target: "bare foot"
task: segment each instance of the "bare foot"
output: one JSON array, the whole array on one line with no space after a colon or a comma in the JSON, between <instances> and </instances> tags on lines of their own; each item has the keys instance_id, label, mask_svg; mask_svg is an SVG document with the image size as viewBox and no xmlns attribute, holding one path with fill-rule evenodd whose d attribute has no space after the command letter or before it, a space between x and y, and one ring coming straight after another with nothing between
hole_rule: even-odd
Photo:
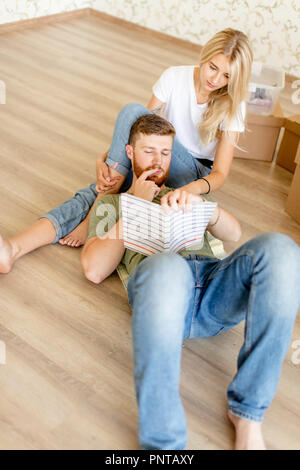
<instances>
[{"instance_id":1,"label":"bare foot","mask_svg":"<svg viewBox=\"0 0 300 470\"><path fill-rule=\"evenodd\" d=\"M228 417L234 426L236 433L235 450L267 450L263 439L261 427L261 423L248 420L239 417L234 415L229 411L227 413Z\"/></svg>"},{"instance_id":2,"label":"bare foot","mask_svg":"<svg viewBox=\"0 0 300 470\"><path fill-rule=\"evenodd\" d=\"M0 235L0 273L1 273L5 274L10 272L12 268L14 261L14 248L10 241L5 239Z\"/></svg>"},{"instance_id":3,"label":"bare foot","mask_svg":"<svg viewBox=\"0 0 300 470\"><path fill-rule=\"evenodd\" d=\"M73 247L79 247L84 244L87 238L88 234L88 232L89 220L86 218L71 232L66 236L58 241L61 245L65 245Z\"/></svg>"}]
</instances>

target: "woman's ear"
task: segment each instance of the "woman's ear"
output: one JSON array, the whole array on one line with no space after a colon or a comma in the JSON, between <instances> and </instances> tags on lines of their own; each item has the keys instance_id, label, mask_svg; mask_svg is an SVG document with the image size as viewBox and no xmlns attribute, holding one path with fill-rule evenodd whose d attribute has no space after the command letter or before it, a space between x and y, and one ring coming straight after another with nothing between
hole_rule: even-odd
<instances>
[{"instance_id":1,"label":"woman's ear","mask_svg":"<svg viewBox=\"0 0 300 470\"><path fill-rule=\"evenodd\" d=\"M132 162L133 156L133 148L132 146L128 144L127 146L126 144L126 152L128 157Z\"/></svg>"}]
</instances>

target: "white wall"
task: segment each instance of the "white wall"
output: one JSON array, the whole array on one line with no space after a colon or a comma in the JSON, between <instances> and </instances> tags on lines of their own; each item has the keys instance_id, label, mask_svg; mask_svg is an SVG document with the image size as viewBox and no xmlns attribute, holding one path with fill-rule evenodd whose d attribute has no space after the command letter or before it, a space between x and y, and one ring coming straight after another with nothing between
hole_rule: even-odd
<instances>
[{"instance_id":1,"label":"white wall","mask_svg":"<svg viewBox=\"0 0 300 470\"><path fill-rule=\"evenodd\" d=\"M202 45L216 32L227 27L232 27L244 31L249 37L253 47L255 59L267 63L282 67L288 73L300 77L300 5L299 0L0 0L0 24L83 8L90 7L144 26Z\"/></svg>"}]
</instances>

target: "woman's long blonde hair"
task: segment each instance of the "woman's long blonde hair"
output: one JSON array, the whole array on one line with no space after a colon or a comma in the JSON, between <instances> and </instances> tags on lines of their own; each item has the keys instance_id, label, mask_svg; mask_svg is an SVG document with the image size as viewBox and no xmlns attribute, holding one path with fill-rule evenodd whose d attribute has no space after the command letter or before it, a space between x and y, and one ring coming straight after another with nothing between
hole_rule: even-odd
<instances>
[{"instance_id":1,"label":"woman's long blonde hair","mask_svg":"<svg viewBox=\"0 0 300 470\"><path fill-rule=\"evenodd\" d=\"M220 137L221 133L219 126L228 114L224 131L227 138L236 146L238 137L234 137L227 129L233 116L237 115L237 117L242 119L239 112L239 106L242 101L245 100L251 71L251 67L253 59L253 55L248 38L243 32L228 28L217 33L203 46L200 56L200 67L218 54L223 54L230 59L230 77L227 85L211 93L209 97L207 108L203 116L203 120L199 126L199 133L201 141L204 146Z\"/></svg>"}]
</instances>

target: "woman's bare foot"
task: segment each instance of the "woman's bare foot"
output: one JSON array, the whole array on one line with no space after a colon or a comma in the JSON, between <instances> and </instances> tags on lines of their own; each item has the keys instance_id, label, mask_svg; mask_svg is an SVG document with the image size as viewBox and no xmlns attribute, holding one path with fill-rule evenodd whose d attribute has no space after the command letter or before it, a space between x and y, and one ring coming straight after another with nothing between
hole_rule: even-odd
<instances>
[{"instance_id":1,"label":"woman's bare foot","mask_svg":"<svg viewBox=\"0 0 300 470\"><path fill-rule=\"evenodd\" d=\"M234 426L236 433L235 450L267 450L263 439L261 427L261 423L248 420L239 417L234 415L229 411L227 413L228 417Z\"/></svg>"},{"instance_id":2,"label":"woman's bare foot","mask_svg":"<svg viewBox=\"0 0 300 470\"><path fill-rule=\"evenodd\" d=\"M0 235L0 273L6 274L10 272L14 263L14 259L15 249L13 245L12 245L10 241L5 239Z\"/></svg>"},{"instance_id":3,"label":"woman's bare foot","mask_svg":"<svg viewBox=\"0 0 300 470\"><path fill-rule=\"evenodd\" d=\"M72 247L79 247L84 244L86 240L88 235L89 220L90 219L86 218L71 232L66 236L58 241L62 245L66 245Z\"/></svg>"}]
</instances>

